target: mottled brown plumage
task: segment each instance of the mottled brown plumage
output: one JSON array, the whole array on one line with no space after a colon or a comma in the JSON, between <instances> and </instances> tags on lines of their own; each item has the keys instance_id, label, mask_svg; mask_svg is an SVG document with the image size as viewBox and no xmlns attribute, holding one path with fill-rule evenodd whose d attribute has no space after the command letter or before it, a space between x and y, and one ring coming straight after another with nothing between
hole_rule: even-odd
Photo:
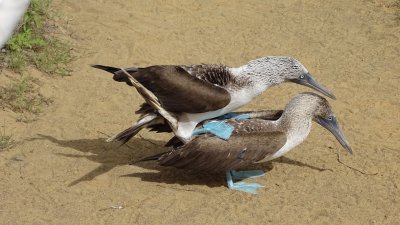
<instances>
[{"instance_id":1,"label":"mottled brown plumage","mask_svg":"<svg viewBox=\"0 0 400 225\"><path fill-rule=\"evenodd\" d=\"M210 134L200 135L195 138L190 142L164 155L159 158L159 164L163 166L172 166L178 168L191 170L199 172L220 172L228 170L245 168L254 163L265 158L271 151L275 151L283 146L286 141L286 136L283 132L279 131L270 132L262 126L262 120L258 119L253 119L242 121L233 120L226 121L235 127L234 134L226 141L221 139Z\"/></svg>"},{"instance_id":2,"label":"mottled brown plumage","mask_svg":"<svg viewBox=\"0 0 400 225\"><path fill-rule=\"evenodd\" d=\"M189 65L191 66L183 65L179 66L187 71L190 75L194 76L199 79L206 81L211 84L228 89L238 89L241 87L248 85L253 81L250 79L238 79L230 72L228 67L224 65L208 64L201 64L197 65Z\"/></svg>"}]
</instances>

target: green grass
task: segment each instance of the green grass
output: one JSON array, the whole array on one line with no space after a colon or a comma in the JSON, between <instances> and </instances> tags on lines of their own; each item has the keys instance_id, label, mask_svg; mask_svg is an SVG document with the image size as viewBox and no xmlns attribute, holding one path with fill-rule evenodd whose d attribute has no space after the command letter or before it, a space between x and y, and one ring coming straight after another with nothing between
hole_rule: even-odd
<instances>
[{"instance_id":1,"label":"green grass","mask_svg":"<svg viewBox=\"0 0 400 225\"><path fill-rule=\"evenodd\" d=\"M42 110L43 107L49 105L52 101L39 93L38 88L34 84L30 77L23 77L21 80L7 87L0 87L0 106L4 108L8 108L15 112L20 113L24 113L39 114Z\"/></svg>"},{"instance_id":2,"label":"green grass","mask_svg":"<svg viewBox=\"0 0 400 225\"><path fill-rule=\"evenodd\" d=\"M70 70L69 72L67 65L71 60L70 48L66 45L60 41L56 40L49 40L47 43L45 48L33 57L33 62L36 67L41 71L45 72L49 74L56 74L64 76L69 74Z\"/></svg>"},{"instance_id":3,"label":"green grass","mask_svg":"<svg viewBox=\"0 0 400 225\"><path fill-rule=\"evenodd\" d=\"M11 135L6 135L5 130L4 128L3 131L0 135L0 151L4 150L9 148L15 143L14 140L13 140Z\"/></svg>"},{"instance_id":4,"label":"green grass","mask_svg":"<svg viewBox=\"0 0 400 225\"><path fill-rule=\"evenodd\" d=\"M67 44L60 41L47 33L46 26L46 22L49 18L49 13L48 13L51 0L32 0L30 5L22 21L14 34L7 42L4 49L0 55L1 67L7 68L19 73L23 72L27 65L32 65L41 71L49 74L64 75L68 75L67 65L72 59L70 48Z\"/></svg>"},{"instance_id":5,"label":"green grass","mask_svg":"<svg viewBox=\"0 0 400 225\"><path fill-rule=\"evenodd\" d=\"M0 137L0 151L3 150L4 150L10 147L14 144L14 142L11 136L3 134L1 134Z\"/></svg>"},{"instance_id":6,"label":"green grass","mask_svg":"<svg viewBox=\"0 0 400 225\"><path fill-rule=\"evenodd\" d=\"M0 61L3 61L3 65L2 66L10 69L18 73L22 73L24 68L25 68L27 63L25 54L19 51L12 51L7 54L2 54L0 57Z\"/></svg>"}]
</instances>

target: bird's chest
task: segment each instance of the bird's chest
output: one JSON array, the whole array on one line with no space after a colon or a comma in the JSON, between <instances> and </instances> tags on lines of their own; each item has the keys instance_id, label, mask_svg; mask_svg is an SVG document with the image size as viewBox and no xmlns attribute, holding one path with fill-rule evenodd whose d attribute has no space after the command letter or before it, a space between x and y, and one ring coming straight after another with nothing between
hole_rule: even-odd
<instances>
[{"instance_id":1,"label":"bird's chest","mask_svg":"<svg viewBox=\"0 0 400 225\"><path fill-rule=\"evenodd\" d=\"M231 96L231 100L229 104L223 109L225 109L230 112L231 111L235 110L240 107L247 104L251 101L256 97L262 93L262 89L261 91L260 88L256 87L257 86L253 87L249 88L232 91Z\"/></svg>"}]
</instances>

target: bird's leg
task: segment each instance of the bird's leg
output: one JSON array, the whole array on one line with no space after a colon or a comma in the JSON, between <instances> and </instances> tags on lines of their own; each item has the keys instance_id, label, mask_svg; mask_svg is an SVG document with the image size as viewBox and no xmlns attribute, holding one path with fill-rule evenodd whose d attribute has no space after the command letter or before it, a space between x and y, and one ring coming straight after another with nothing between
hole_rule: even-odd
<instances>
[{"instance_id":1,"label":"bird's leg","mask_svg":"<svg viewBox=\"0 0 400 225\"><path fill-rule=\"evenodd\" d=\"M234 127L227 123L223 121L210 121L203 124L203 128L201 128L194 130L192 134L195 135L206 133L211 133L220 138L224 140L228 140L230 137L234 129Z\"/></svg>"},{"instance_id":2,"label":"bird's leg","mask_svg":"<svg viewBox=\"0 0 400 225\"><path fill-rule=\"evenodd\" d=\"M232 175L231 171L226 171L227 184L229 189L231 189L245 192L253 194L257 194L256 193L259 188L265 187L257 183L252 183L238 182L234 183L232 179Z\"/></svg>"},{"instance_id":3,"label":"bird's leg","mask_svg":"<svg viewBox=\"0 0 400 225\"><path fill-rule=\"evenodd\" d=\"M239 171L231 170L231 173L232 177L238 180L249 178L254 178L262 176L266 175L265 174L262 170L255 170Z\"/></svg>"}]
</instances>

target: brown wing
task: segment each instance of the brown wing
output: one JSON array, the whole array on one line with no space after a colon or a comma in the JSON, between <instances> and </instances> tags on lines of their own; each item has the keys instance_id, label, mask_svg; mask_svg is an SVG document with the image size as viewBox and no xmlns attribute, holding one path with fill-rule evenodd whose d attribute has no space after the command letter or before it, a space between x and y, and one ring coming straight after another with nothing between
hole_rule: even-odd
<instances>
[{"instance_id":1,"label":"brown wing","mask_svg":"<svg viewBox=\"0 0 400 225\"><path fill-rule=\"evenodd\" d=\"M222 140L214 136L208 134L199 136L190 142L170 152L159 159L160 164L164 166L170 166L197 171L212 172L219 172L234 169L239 169L244 168L254 163L263 159L268 155L273 153L280 149L286 142L286 135L282 132L275 131L273 132L264 132L259 130L259 128L250 128L244 125L240 131L236 131L234 135L227 141Z\"/></svg>"},{"instance_id":2,"label":"brown wing","mask_svg":"<svg viewBox=\"0 0 400 225\"><path fill-rule=\"evenodd\" d=\"M138 69L138 71L132 74L137 80L157 97L161 104L167 111L174 112L200 113L204 112L213 111L224 107L230 103L230 95L227 90L191 75L184 69L178 66L152 66L150 67Z\"/></svg>"},{"instance_id":3,"label":"brown wing","mask_svg":"<svg viewBox=\"0 0 400 225\"><path fill-rule=\"evenodd\" d=\"M225 87L233 77L225 66L205 65L184 66L162 65L160 66L153 66L145 68L137 68L135 67L124 69L130 74L147 89L153 93L158 99L165 110L172 112L176 112L199 113L217 110L222 108L229 104L230 100L230 95L228 91L222 87ZM92 65L92 67L106 71L114 74L113 79L119 82L124 82L131 86L132 84L125 73L118 68L114 67L99 65Z\"/></svg>"}]
</instances>

